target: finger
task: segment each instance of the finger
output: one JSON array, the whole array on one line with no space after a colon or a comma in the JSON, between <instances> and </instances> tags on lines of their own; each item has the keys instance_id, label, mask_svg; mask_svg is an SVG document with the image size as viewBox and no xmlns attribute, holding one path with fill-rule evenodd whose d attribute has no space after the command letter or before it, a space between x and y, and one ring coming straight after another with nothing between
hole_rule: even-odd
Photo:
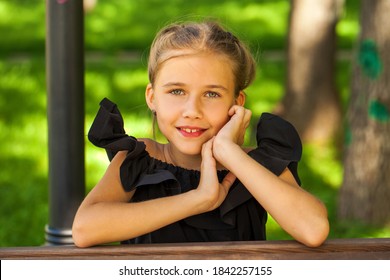
<instances>
[{"instance_id":1,"label":"finger","mask_svg":"<svg viewBox=\"0 0 390 280\"><path fill-rule=\"evenodd\" d=\"M202 167L203 167L208 164L213 163L215 164L215 161L213 157L212 150L214 139L216 137L213 137L202 145L202 149L201 153L202 157Z\"/></svg>"},{"instance_id":2,"label":"finger","mask_svg":"<svg viewBox=\"0 0 390 280\"><path fill-rule=\"evenodd\" d=\"M202 153L205 153L206 157L208 153L211 152L212 149L215 136L212 137L212 138L205 142L202 146Z\"/></svg>"},{"instance_id":3,"label":"finger","mask_svg":"<svg viewBox=\"0 0 390 280\"><path fill-rule=\"evenodd\" d=\"M231 112L233 112L233 114L231 117L232 120L233 118L239 122L242 127L243 125L245 129L248 127L252 116L252 112L248 109L245 108L241 106L236 105L231 108Z\"/></svg>"},{"instance_id":4,"label":"finger","mask_svg":"<svg viewBox=\"0 0 390 280\"><path fill-rule=\"evenodd\" d=\"M249 110L241 106L236 106L242 108L236 108L236 115L235 113L236 119L237 131L238 133L237 144L242 145L244 141L246 129L249 127L252 114L253 113Z\"/></svg>"},{"instance_id":5,"label":"finger","mask_svg":"<svg viewBox=\"0 0 390 280\"><path fill-rule=\"evenodd\" d=\"M229 116L232 116L230 117L237 115L237 116L241 116L244 112L244 110L245 108L241 106L237 105L233 105L229 110Z\"/></svg>"},{"instance_id":6,"label":"finger","mask_svg":"<svg viewBox=\"0 0 390 280\"><path fill-rule=\"evenodd\" d=\"M214 140L214 137L203 144L202 148L202 152L201 173L199 185L199 189L208 189L208 192L212 194L215 191L213 187L209 188L211 186L216 186L218 185L218 181L216 165L216 161L213 156L212 152L212 148Z\"/></svg>"},{"instance_id":7,"label":"finger","mask_svg":"<svg viewBox=\"0 0 390 280\"><path fill-rule=\"evenodd\" d=\"M249 109L245 109L244 117L244 121L245 127L246 128L249 126L252 114L252 113Z\"/></svg>"},{"instance_id":8,"label":"finger","mask_svg":"<svg viewBox=\"0 0 390 280\"><path fill-rule=\"evenodd\" d=\"M224 178L221 184L225 190L226 192L227 193L235 181L236 180L236 176L231 172L229 172Z\"/></svg>"}]
</instances>

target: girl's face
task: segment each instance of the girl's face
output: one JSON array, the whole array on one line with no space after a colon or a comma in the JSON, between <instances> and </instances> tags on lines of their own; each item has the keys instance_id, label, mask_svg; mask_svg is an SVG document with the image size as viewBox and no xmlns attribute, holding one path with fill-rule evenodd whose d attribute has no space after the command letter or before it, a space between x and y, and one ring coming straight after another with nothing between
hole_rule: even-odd
<instances>
[{"instance_id":1,"label":"girl's face","mask_svg":"<svg viewBox=\"0 0 390 280\"><path fill-rule=\"evenodd\" d=\"M148 85L146 92L146 98L149 108L156 111L159 128L172 146L181 153L189 155L198 155L201 151L202 144L216 135L229 119L228 112L233 104L244 105L245 95L241 91L237 97L233 96L235 87L233 74L229 60L224 56L213 53L186 53L182 52L164 62L160 67L153 85Z\"/></svg>"}]
</instances>

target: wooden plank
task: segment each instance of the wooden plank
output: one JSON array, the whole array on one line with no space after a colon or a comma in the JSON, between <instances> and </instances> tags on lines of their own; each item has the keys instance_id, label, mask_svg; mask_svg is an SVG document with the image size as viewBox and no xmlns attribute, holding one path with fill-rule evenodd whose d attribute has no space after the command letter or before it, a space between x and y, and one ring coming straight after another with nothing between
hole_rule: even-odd
<instances>
[{"instance_id":1,"label":"wooden plank","mask_svg":"<svg viewBox=\"0 0 390 280\"><path fill-rule=\"evenodd\" d=\"M347 259L351 260L364 259L390 259L390 238L377 238L375 239L340 239L328 240L321 246L317 248L309 248L293 240L278 241L223 242L199 243L163 244L131 245L113 245L99 246L88 248L78 248L74 246L52 246L0 248L0 259L118 259L136 259L140 260L145 259L165 259L169 260L178 259L254 259L287 260L298 259L302 260L323 259Z\"/></svg>"}]
</instances>

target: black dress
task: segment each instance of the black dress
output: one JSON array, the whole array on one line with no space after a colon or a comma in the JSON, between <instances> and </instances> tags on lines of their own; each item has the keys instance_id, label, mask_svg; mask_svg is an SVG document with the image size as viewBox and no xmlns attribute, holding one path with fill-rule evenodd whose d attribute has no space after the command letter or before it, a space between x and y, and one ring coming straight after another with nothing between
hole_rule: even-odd
<instances>
[{"instance_id":1,"label":"black dress","mask_svg":"<svg viewBox=\"0 0 390 280\"><path fill-rule=\"evenodd\" d=\"M145 149L145 144L133 137L127 135L124 130L123 119L116 105L106 98L100 102L100 108L88 134L89 140L95 145L106 149L110 161L118 151L127 149L128 153L120 168L120 178L125 191L136 190L130 202L137 202L184 193L199 186L200 171L186 169L152 158ZM236 179L225 200L220 207L212 211L186 218L157 230L130 240L122 241L122 243L162 243L185 242L232 241L255 240L266 240L266 234L265 226L267 219L267 213L240 182ZM257 126L257 148L247 153L255 160L275 174L280 175L287 166L299 184L300 182L297 171L298 162L301 158L302 148L300 139L295 129L291 124L277 116L263 112ZM228 171L217 171L220 182Z\"/></svg>"}]
</instances>

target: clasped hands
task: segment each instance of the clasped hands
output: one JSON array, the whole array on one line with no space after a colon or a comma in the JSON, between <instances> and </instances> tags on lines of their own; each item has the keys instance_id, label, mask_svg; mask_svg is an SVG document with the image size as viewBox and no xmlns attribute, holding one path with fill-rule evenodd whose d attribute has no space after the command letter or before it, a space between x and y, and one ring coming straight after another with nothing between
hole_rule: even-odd
<instances>
[{"instance_id":1,"label":"clasped hands","mask_svg":"<svg viewBox=\"0 0 390 280\"><path fill-rule=\"evenodd\" d=\"M202 212L210 211L220 206L225 199L236 177L231 171L225 176L221 183L219 183L217 173L217 163L230 170L231 165L237 164L238 159L237 157L238 153L244 153L241 147L244 142L244 138L246 130L249 125L251 116L251 111L241 106L235 105L230 108L228 113L230 118L229 120L214 137L203 144L202 151L201 175L199 185L195 191L199 196L202 202Z\"/></svg>"}]
</instances>

